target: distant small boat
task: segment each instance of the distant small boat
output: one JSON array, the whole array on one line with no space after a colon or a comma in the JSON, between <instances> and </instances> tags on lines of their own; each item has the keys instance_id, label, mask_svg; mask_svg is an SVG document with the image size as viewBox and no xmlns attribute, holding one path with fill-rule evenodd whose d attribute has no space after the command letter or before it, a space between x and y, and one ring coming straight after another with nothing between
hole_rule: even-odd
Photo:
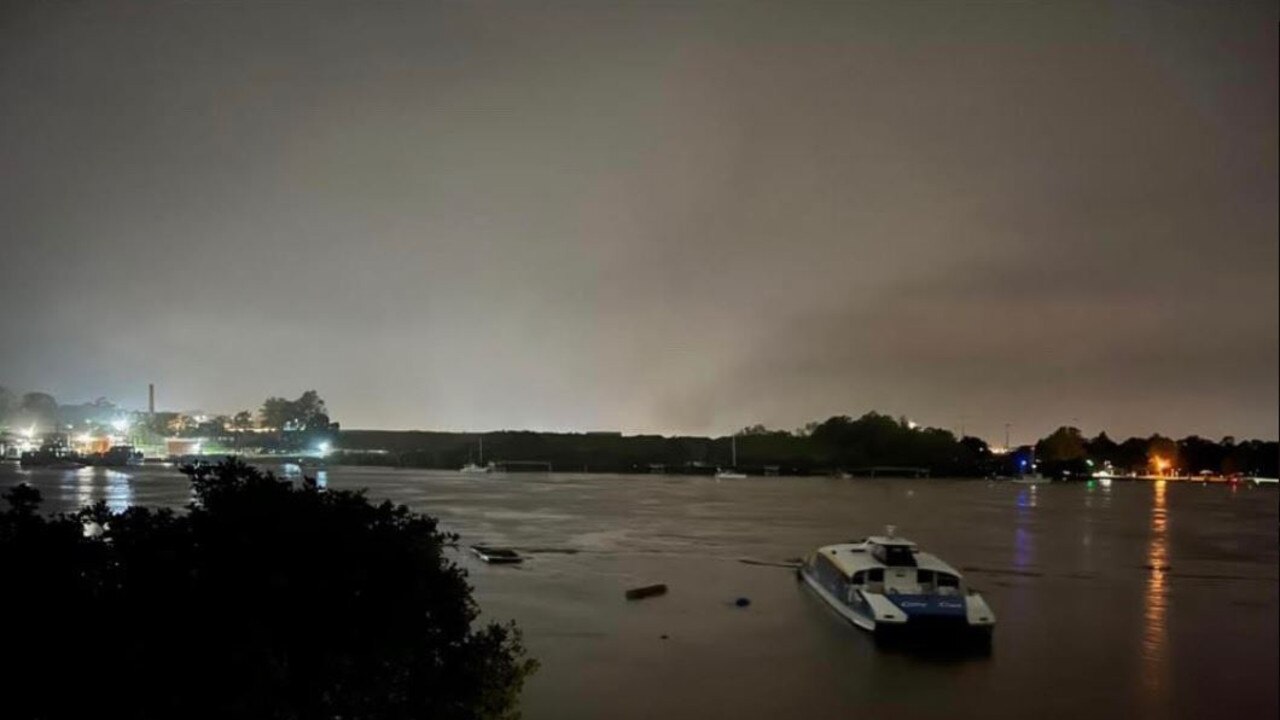
<instances>
[{"instance_id":1,"label":"distant small boat","mask_svg":"<svg viewBox=\"0 0 1280 720\"><path fill-rule=\"evenodd\" d=\"M77 469L83 467L87 464L76 454L67 452L61 448L42 448L42 450L22 452L19 462L22 467L42 467L54 469Z\"/></svg>"},{"instance_id":2,"label":"distant small boat","mask_svg":"<svg viewBox=\"0 0 1280 720\"><path fill-rule=\"evenodd\" d=\"M469 548L478 558L487 563L492 564L514 564L522 562L523 558L519 554L512 550L507 548L498 548L486 546L478 546L474 545Z\"/></svg>"},{"instance_id":3,"label":"distant small boat","mask_svg":"<svg viewBox=\"0 0 1280 720\"><path fill-rule=\"evenodd\" d=\"M482 474L491 472L492 468L492 464L488 465L483 465L483 437L479 437L479 462L469 462L458 471L465 474Z\"/></svg>"},{"instance_id":4,"label":"distant small boat","mask_svg":"<svg viewBox=\"0 0 1280 720\"><path fill-rule=\"evenodd\" d=\"M1051 480L1037 472L1019 476L1010 481L1016 484L1026 484L1033 485L1049 483Z\"/></svg>"},{"instance_id":5,"label":"distant small boat","mask_svg":"<svg viewBox=\"0 0 1280 720\"><path fill-rule=\"evenodd\" d=\"M132 466L142 465L143 454L130 445L117 445L109 448L108 451L91 459L93 464L111 467Z\"/></svg>"},{"instance_id":6,"label":"distant small boat","mask_svg":"<svg viewBox=\"0 0 1280 720\"><path fill-rule=\"evenodd\" d=\"M731 465L729 469L718 469L715 477L718 479L745 479L747 475L737 470L736 439L736 435L731 436Z\"/></svg>"}]
</instances>

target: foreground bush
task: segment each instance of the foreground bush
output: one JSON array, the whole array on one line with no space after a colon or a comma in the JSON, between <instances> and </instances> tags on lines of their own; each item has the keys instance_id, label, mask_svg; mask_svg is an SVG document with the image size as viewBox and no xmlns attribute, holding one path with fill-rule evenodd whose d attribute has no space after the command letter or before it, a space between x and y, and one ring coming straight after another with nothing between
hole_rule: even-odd
<instances>
[{"instance_id":1,"label":"foreground bush","mask_svg":"<svg viewBox=\"0 0 1280 720\"><path fill-rule=\"evenodd\" d=\"M5 668L0 683L0 715L7 718L112 717L143 718L514 718L518 691L535 664L526 658L514 626L472 627L478 613L463 571L442 555L454 537L439 531L435 520L389 503L374 505L358 493L295 486L230 460L212 470L188 471L196 497L184 513L136 507L114 515L101 503L72 516L40 517L40 495L30 487L18 486L5 493L9 508L0 514L0 650ZM86 538L85 523L97 523L104 531Z\"/></svg>"}]
</instances>

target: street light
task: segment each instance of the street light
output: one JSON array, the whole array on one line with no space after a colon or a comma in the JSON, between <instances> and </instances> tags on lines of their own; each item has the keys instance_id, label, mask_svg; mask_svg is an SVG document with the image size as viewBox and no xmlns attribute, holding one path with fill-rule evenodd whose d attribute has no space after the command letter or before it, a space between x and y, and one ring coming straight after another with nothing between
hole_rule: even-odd
<instances>
[{"instance_id":1,"label":"street light","mask_svg":"<svg viewBox=\"0 0 1280 720\"><path fill-rule=\"evenodd\" d=\"M1162 457L1158 456L1154 458L1154 463L1156 467L1158 475L1162 475L1169 469L1171 465L1170 461Z\"/></svg>"}]
</instances>

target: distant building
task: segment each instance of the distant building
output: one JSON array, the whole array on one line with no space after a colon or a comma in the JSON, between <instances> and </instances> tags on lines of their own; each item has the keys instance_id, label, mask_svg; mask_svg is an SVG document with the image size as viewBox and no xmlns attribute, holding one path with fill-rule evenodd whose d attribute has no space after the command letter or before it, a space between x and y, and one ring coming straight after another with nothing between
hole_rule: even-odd
<instances>
[{"instance_id":1,"label":"distant building","mask_svg":"<svg viewBox=\"0 0 1280 720\"><path fill-rule=\"evenodd\" d=\"M202 440L198 438L165 438L165 444L166 454L170 456L179 457L194 455L198 455L202 453Z\"/></svg>"}]
</instances>

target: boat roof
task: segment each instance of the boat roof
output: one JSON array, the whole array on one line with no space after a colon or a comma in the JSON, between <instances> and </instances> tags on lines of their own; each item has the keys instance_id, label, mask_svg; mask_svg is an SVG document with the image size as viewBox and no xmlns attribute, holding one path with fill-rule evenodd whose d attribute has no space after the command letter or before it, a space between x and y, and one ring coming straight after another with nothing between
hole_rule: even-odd
<instances>
[{"instance_id":1,"label":"boat roof","mask_svg":"<svg viewBox=\"0 0 1280 720\"><path fill-rule=\"evenodd\" d=\"M913 542L900 538L889 538L877 536L862 541L822 546L817 552L827 557L842 572L847 576L852 576L855 572L878 568L890 567L876 559L869 551L869 545L874 544L907 546L912 548L917 569L948 573L960 577L961 573L944 561L929 553L919 551Z\"/></svg>"},{"instance_id":2,"label":"boat roof","mask_svg":"<svg viewBox=\"0 0 1280 720\"><path fill-rule=\"evenodd\" d=\"M904 538L892 536L871 536L860 542L873 543L886 546L905 546L913 548L917 547L917 543Z\"/></svg>"}]
</instances>

